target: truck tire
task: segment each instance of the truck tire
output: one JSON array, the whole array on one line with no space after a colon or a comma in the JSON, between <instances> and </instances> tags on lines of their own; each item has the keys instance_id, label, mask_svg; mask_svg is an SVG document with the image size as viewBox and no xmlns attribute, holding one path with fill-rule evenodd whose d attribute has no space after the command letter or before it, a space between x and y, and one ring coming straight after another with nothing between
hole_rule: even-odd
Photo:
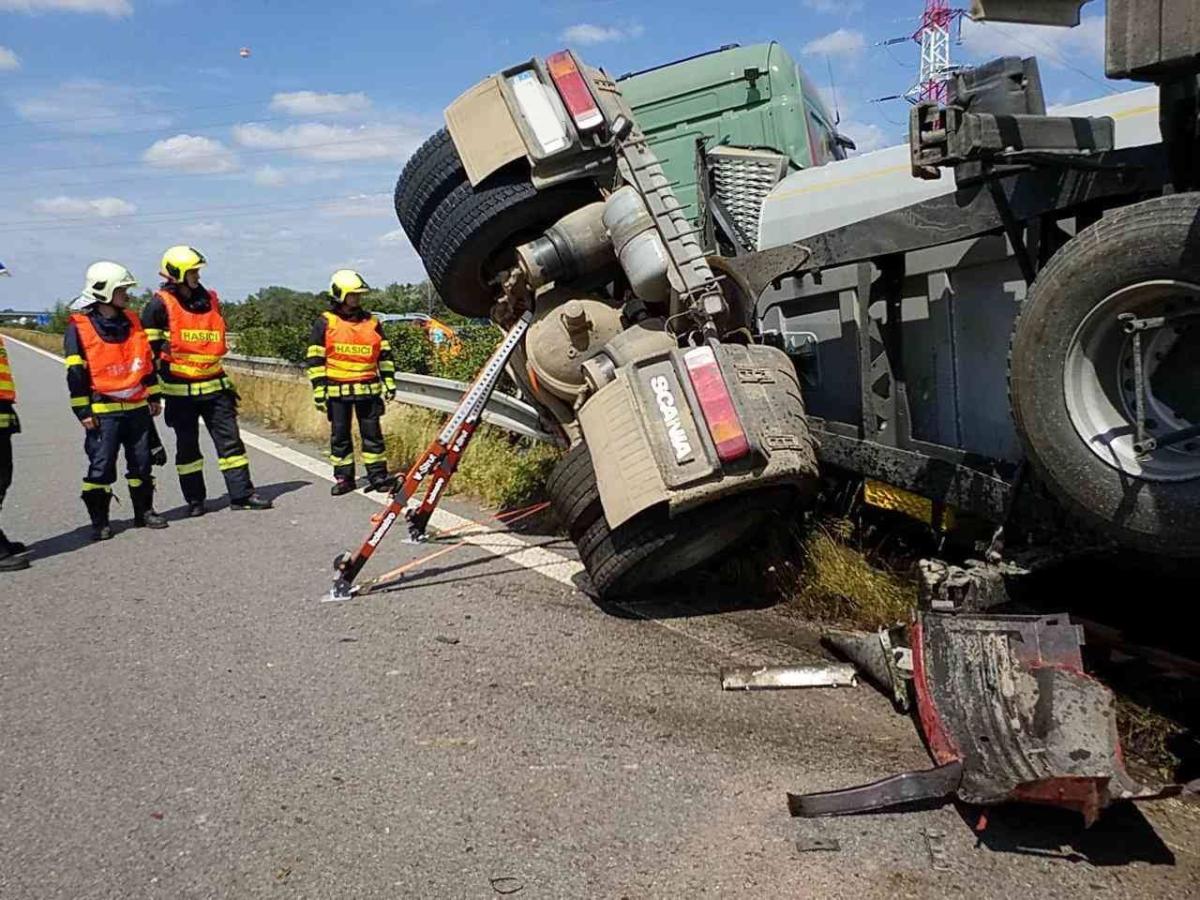
<instances>
[{"instance_id":1,"label":"truck tire","mask_svg":"<svg viewBox=\"0 0 1200 900\"><path fill-rule=\"evenodd\" d=\"M1136 417L1135 367L1132 335L1124 333L1119 316L1128 312L1141 319L1165 315L1167 325L1141 331L1147 387L1144 412L1148 436L1160 436L1200 422L1200 320L1180 318L1181 313L1200 313L1200 194L1183 194L1156 199L1111 212L1060 249L1037 278L1018 316L1011 344L1009 383L1014 420L1034 469L1067 510L1126 549L1177 559L1200 559L1200 439L1157 450L1142 460L1133 448Z\"/></svg>"},{"instance_id":2,"label":"truck tire","mask_svg":"<svg viewBox=\"0 0 1200 900\"><path fill-rule=\"evenodd\" d=\"M590 182L575 181L538 191L530 182L528 173L518 168L499 172L477 187L465 181L449 192L431 214L423 230L418 248L433 285L447 306L463 315L475 317L487 316L499 292L492 282L496 274L513 263L512 251L521 243L540 234L565 214L598 199L598 193Z\"/></svg>"},{"instance_id":3,"label":"truck tire","mask_svg":"<svg viewBox=\"0 0 1200 900\"><path fill-rule=\"evenodd\" d=\"M573 541L577 542L603 512L595 473L587 446L581 441L572 447L552 471L546 483L546 488L554 513Z\"/></svg>"},{"instance_id":4,"label":"truck tire","mask_svg":"<svg viewBox=\"0 0 1200 900\"><path fill-rule=\"evenodd\" d=\"M414 248L418 248L429 217L450 192L467 180L466 173L449 132L443 127L427 140L409 159L397 181L394 194L394 206L399 221Z\"/></svg>"},{"instance_id":5,"label":"truck tire","mask_svg":"<svg viewBox=\"0 0 1200 900\"><path fill-rule=\"evenodd\" d=\"M611 531L602 515L590 526L578 542L580 554L598 596L605 599L624 596L639 588L667 581L743 543L768 521L789 514L799 498L797 492L791 488L773 487L724 498L669 519L659 510L652 510Z\"/></svg>"}]
</instances>

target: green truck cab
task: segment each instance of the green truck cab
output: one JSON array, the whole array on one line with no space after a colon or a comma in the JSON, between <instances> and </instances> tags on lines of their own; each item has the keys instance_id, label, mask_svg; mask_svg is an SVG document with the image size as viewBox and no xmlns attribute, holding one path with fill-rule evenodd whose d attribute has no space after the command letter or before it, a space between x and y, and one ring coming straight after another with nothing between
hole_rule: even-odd
<instances>
[{"instance_id":1,"label":"green truck cab","mask_svg":"<svg viewBox=\"0 0 1200 900\"><path fill-rule=\"evenodd\" d=\"M675 193L693 220L700 221L703 204L696 143L703 142L704 149L735 148L759 152L755 157L735 153L715 164L714 183L735 182L739 188L754 184L751 198L739 189L742 202L766 193L781 176L845 157L850 142L838 134L834 120L815 86L787 51L777 41L749 46L728 45L717 50L617 78L618 86L674 186ZM742 235L753 244L757 232Z\"/></svg>"}]
</instances>

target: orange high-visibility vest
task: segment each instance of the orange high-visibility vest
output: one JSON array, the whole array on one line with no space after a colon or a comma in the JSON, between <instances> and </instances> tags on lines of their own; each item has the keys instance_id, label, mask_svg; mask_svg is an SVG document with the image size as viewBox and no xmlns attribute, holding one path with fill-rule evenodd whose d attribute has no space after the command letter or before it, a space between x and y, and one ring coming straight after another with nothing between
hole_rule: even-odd
<instances>
[{"instance_id":1,"label":"orange high-visibility vest","mask_svg":"<svg viewBox=\"0 0 1200 900\"><path fill-rule=\"evenodd\" d=\"M77 313L70 317L78 332L94 393L126 402L138 402L147 398L150 390L141 383L153 370L153 359L149 341L137 317L128 311L122 311L130 323L130 336L122 343L104 341L89 316Z\"/></svg>"},{"instance_id":2,"label":"orange high-visibility vest","mask_svg":"<svg viewBox=\"0 0 1200 900\"><path fill-rule=\"evenodd\" d=\"M381 350L382 339L377 330L377 322L373 316L360 321L348 321L331 312L325 312L327 323L325 339L326 359L326 374L329 381L340 383L358 383L374 381L378 378L378 366Z\"/></svg>"},{"instance_id":3,"label":"orange high-visibility vest","mask_svg":"<svg viewBox=\"0 0 1200 900\"><path fill-rule=\"evenodd\" d=\"M167 291L159 291L156 295L164 304L167 311L169 332L161 357L167 364L167 370L173 378L188 381L201 381L220 377L223 373L222 358L227 353L226 324L220 313L217 293L209 290L210 306L206 313L190 312L174 295Z\"/></svg>"},{"instance_id":4,"label":"orange high-visibility vest","mask_svg":"<svg viewBox=\"0 0 1200 900\"><path fill-rule=\"evenodd\" d=\"M16 398L15 386L6 350L2 337L0 337L0 402L15 402Z\"/></svg>"}]
</instances>

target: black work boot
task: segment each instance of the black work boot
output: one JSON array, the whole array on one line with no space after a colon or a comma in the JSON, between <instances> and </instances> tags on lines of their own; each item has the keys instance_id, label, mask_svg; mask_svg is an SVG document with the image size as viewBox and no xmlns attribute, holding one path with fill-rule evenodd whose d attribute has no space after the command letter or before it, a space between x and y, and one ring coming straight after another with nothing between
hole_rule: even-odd
<instances>
[{"instance_id":1,"label":"black work boot","mask_svg":"<svg viewBox=\"0 0 1200 900\"><path fill-rule=\"evenodd\" d=\"M368 490L382 493L386 493L390 492L394 480L389 477L385 469L381 471L368 471L369 486Z\"/></svg>"},{"instance_id":2,"label":"black work boot","mask_svg":"<svg viewBox=\"0 0 1200 900\"><path fill-rule=\"evenodd\" d=\"M0 572L17 571L30 568L30 562L27 557L7 552L4 548L0 548Z\"/></svg>"},{"instance_id":3,"label":"black work boot","mask_svg":"<svg viewBox=\"0 0 1200 900\"><path fill-rule=\"evenodd\" d=\"M207 511L204 500L188 501L188 510L187 515L191 518L196 518L204 516Z\"/></svg>"},{"instance_id":4,"label":"black work boot","mask_svg":"<svg viewBox=\"0 0 1200 900\"><path fill-rule=\"evenodd\" d=\"M353 478L345 477L337 477L335 482L330 489L330 494L335 497L344 495L354 491L356 487L356 483Z\"/></svg>"},{"instance_id":5,"label":"black work boot","mask_svg":"<svg viewBox=\"0 0 1200 900\"><path fill-rule=\"evenodd\" d=\"M109 509L111 501L111 494L105 491L86 491L81 495L90 517L92 528L92 540L101 541L111 539L113 534L109 521Z\"/></svg>"},{"instance_id":6,"label":"black work boot","mask_svg":"<svg viewBox=\"0 0 1200 900\"><path fill-rule=\"evenodd\" d=\"M25 545L15 542L8 541L3 532L0 530L0 572L24 570L30 567L30 562L23 554L27 552Z\"/></svg>"},{"instance_id":7,"label":"black work boot","mask_svg":"<svg viewBox=\"0 0 1200 900\"><path fill-rule=\"evenodd\" d=\"M273 508L273 504L270 500L260 497L257 493L253 493L248 496L240 499L231 501L231 507L236 510L265 510Z\"/></svg>"},{"instance_id":8,"label":"black work boot","mask_svg":"<svg viewBox=\"0 0 1200 900\"><path fill-rule=\"evenodd\" d=\"M9 540L3 531L0 529L0 555L6 553L10 555L19 556L28 553L28 548L24 543Z\"/></svg>"},{"instance_id":9,"label":"black work boot","mask_svg":"<svg viewBox=\"0 0 1200 900\"><path fill-rule=\"evenodd\" d=\"M144 483L138 486L129 488L134 515L133 519L135 527L144 527L152 529L163 529L168 527L168 521L153 509L153 502L154 488L152 483Z\"/></svg>"}]
</instances>

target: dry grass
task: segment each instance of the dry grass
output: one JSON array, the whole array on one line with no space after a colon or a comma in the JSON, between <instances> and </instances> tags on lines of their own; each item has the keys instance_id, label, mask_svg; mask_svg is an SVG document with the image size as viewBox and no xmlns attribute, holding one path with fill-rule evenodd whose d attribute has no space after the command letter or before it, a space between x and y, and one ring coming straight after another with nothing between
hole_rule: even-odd
<instances>
[{"instance_id":1,"label":"dry grass","mask_svg":"<svg viewBox=\"0 0 1200 900\"><path fill-rule=\"evenodd\" d=\"M892 567L855 543L851 524L843 520L825 520L815 524L806 531L796 530L784 538L784 545L767 549L773 558L766 587L789 613L806 620L844 627L872 630L908 620L917 604L917 586L915 578L906 571Z\"/></svg>"},{"instance_id":2,"label":"dry grass","mask_svg":"<svg viewBox=\"0 0 1200 900\"><path fill-rule=\"evenodd\" d=\"M539 497L546 477L560 455L558 450L545 444L513 439L501 430L484 426L476 435L452 484L452 492L471 494L494 507L510 507ZM329 436L329 422L314 408L309 385L305 382L238 374L234 376L241 399L240 409L242 414L269 427L310 442L326 444ZM418 408L391 404L382 421L391 471L407 469L436 435L445 420L444 414Z\"/></svg>"},{"instance_id":3,"label":"dry grass","mask_svg":"<svg viewBox=\"0 0 1200 900\"><path fill-rule=\"evenodd\" d=\"M63 351L63 337L59 335L19 328L4 326L0 328L1 333L61 356Z\"/></svg>"}]
</instances>

